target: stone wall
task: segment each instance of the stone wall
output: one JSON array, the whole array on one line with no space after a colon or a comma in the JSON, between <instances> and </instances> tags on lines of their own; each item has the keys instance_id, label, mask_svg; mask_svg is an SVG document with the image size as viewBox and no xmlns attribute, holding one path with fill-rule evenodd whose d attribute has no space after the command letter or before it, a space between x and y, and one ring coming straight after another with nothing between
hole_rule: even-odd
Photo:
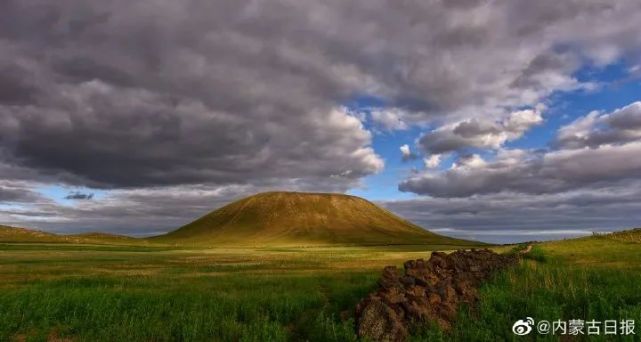
<instances>
[{"instance_id":1,"label":"stone wall","mask_svg":"<svg viewBox=\"0 0 641 342\"><path fill-rule=\"evenodd\" d=\"M461 250L448 254L434 251L429 260L418 259L405 262L403 272L394 266L385 267L377 290L371 293L356 306L356 331L359 337L365 337L375 341L404 341L413 325L428 322L434 322L447 331L456 318L458 305L462 303L474 305L478 299L478 288L481 282L489 278L493 273L516 263L518 255L507 256L498 254L486 249L478 250L473 249L468 251Z\"/></svg>"}]
</instances>

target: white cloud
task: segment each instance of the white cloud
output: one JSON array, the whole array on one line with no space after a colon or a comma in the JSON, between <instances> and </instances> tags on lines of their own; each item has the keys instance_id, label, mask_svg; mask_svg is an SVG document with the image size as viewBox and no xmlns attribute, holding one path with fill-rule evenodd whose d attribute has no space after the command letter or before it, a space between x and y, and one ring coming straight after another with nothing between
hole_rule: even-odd
<instances>
[{"instance_id":1,"label":"white cloud","mask_svg":"<svg viewBox=\"0 0 641 342\"><path fill-rule=\"evenodd\" d=\"M610 113L601 113L597 111L592 112L585 116L577 119L573 122L561 128L557 134L556 143L564 148L572 148L595 147L608 144L619 144L634 141L641 140L641 102L635 102L622 108L617 109Z\"/></svg>"},{"instance_id":2,"label":"white cloud","mask_svg":"<svg viewBox=\"0 0 641 342\"><path fill-rule=\"evenodd\" d=\"M400 146L399 150L400 150L402 158L403 161L407 161L415 159L419 157L413 152L408 144L403 144L405 145Z\"/></svg>"},{"instance_id":3,"label":"white cloud","mask_svg":"<svg viewBox=\"0 0 641 342\"><path fill-rule=\"evenodd\" d=\"M406 158L410 156L411 155L411 151L409 145L405 144L401 146L400 149L401 152L403 157Z\"/></svg>"},{"instance_id":4,"label":"white cloud","mask_svg":"<svg viewBox=\"0 0 641 342\"><path fill-rule=\"evenodd\" d=\"M429 158L424 158L424 163L425 167L429 169L433 169L439 167L439 166L441 162L441 155L437 154L433 154L428 157Z\"/></svg>"},{"instance_id":5,"label":"white cloud","mask_svg":"<svg viewBox=\"0 0 641 342\"><path fill-rule=\"evenodd\" d=\"M607 114L592 112L559 129L558 136L558 149L547 151L537 151L513 149L499 149L491 160L485 160L476 154L459 156L451 168L437 173L429 172L414 174L399 185L400 190L439 197L459 197L506 192L533 194L558 193L585 188L597 188L641 179L641 107L641 102L636 102ZM512 116L513 120L507 122L512 125L514 132L518 132L538 121L530 114L521 113Z\"/></svg>"},{"instance_id":6,"label":"white cloud","mask_svg":"<svg viewBox=\"0 0 641 342\"><path fill-rule=\"evenodd\" d=\"M471 147L489 149L498 149L503 146L506 142L518 139L532 127L543 122L541 111L544 108L538 105L537 108L516 111L508 114L496 121L474 118L445 125L425 134L420 138L419 143L423 150L429 154L438 154L459 151L463 149Z\"/></svg>"},{"instance_id":7,"label":"white cloud","mask_svg":"<svg viewBox=\"0 0 641 342\"><path fill-rule=\"evenodd\" d=\"M404 130L408 128L408 124L403 120L403 117L406 116L405 112L400 110L397 108L375 108L371 110L370 114L373 121L377 126L385 130L391 131L398 130Z\"/></svg>"},{"instance_id":8,"label":"white cloud","mask_svg":"<svg viewBox=\"0 0 641 342\"><path fill-rule=\"evenodd\" d=\"M485 167L487 164L483 158L477 154L470 155L466 155L459 158L457 162L453 163L451 170L462 170L479 169Z\"/></svg>"}]
</instances>

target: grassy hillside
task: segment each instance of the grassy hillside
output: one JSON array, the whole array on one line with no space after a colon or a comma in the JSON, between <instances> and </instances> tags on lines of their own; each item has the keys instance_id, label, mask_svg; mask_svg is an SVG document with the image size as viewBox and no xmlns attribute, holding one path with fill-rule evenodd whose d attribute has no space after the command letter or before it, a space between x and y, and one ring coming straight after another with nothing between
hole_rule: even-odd
<instances>
[{"instance_id":1,"label":"grassy hillside","mask_svg":"<svg viewBox=\"0 0 641 342\"><path fill-rule=\"evenodd\" d=\"M237 201L204 216L173 232L151 239L160 242L220 245L310 245L337 244L360 245L410 244L470 244L470 242L454 239L431 233L363 199L353 196L337 194L270 192L259 194Z\"/></svg>"},{"instance_id":2,"label":"grassy hillside","mask_svg":"<svg viewBox=\"0 0 641 342\"><path fill-rule=\"evenodd\" d=\"M641 243L641 228L634 229L618 232L614 232L609 234L603 235L598 235L601 237L607 239L615 240L624 242Z\"/></svg>"},{"instance_id":3,"label":"grassy hillside","mask_svg":"<svg viewBox=\"0 0 641 342\"><path fill-rule=\"evenodd\" d=\"M5 226L0 225L0 243L63 243L86 244L149 244L144 240L121 235L102 233L89 233L66 235L60 235L31 229Z\"/></svg>"},{"instance_id":4,"label":"grassy hillside","mask_svg":"<svg viewBox=\"0 0 641 342\"><path fill-rule=\"evenodd\" d=\"M641 246L620 238L638 236L639 230L634 230L607 235L548 242L536 245L520 266L503 273L482 288L479 309L475 311L462 310L454 331L448 336L437 330L426 330L416 333L413 340L418 341L430 340L467 341L509 341L518 339L528 341L638 341L638 323L641 316L641 294L638 289L641 282ZM531 317L537 322L544 320L549 321L579 319L586 321L625 320L630 318L637 322L636 335L604 336L601 329L601 335L579 336L540 334L534 332L527 337L517 338L510 330L515 320Z\"/></svg>"},{"instance_id":5,"label":"grassy hillside","mask_svg":"<svg viewBox=\"0 0 641 342\"><path fill-rule=\"evenodd\" d=\"M12 227L0 225L0 242L64 242L63 238L57 235L49 233L24 228Z\"/></svg>"}]
</instances>

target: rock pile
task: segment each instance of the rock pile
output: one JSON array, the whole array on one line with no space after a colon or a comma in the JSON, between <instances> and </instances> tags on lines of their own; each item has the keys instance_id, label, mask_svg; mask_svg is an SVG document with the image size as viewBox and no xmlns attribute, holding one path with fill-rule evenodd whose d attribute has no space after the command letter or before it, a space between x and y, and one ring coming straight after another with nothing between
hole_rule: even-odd
<instances>
[{"instance_id":1,"label":"rock pile","mask_svg":"<svg viewBox=\"0 0 641 342\"><path fill-rule=\"evenodd\" d=\"M379 282L379 288L361 301L356 308L356 328L358 336L376 341L403 341L408 335L408 329L413 324L433 321L445 330L449 329L456 316L457 306L462 303L473 305L478 299L478 288L481 282L491 276L495 271L503 269L516 262L518 256L503 256L486 249L480 250L472 249L470 252L462 250L449 254L434 251L428 261L422 259L405 261L403 274L394 266L385 267Z\"/></svg>"}]
</instances>

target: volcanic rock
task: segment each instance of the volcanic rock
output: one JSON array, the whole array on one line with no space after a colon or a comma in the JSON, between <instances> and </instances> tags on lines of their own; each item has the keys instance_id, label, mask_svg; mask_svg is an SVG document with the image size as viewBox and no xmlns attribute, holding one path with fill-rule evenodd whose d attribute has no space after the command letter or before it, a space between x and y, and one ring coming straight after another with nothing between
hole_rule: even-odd
<instances>
[{"instance_id":1,"label":"volcanic rock","mask_svg":"<svg viewBox=\"0 0 641 342\"><path fill-rule=\"evenodd\" d=\"M358 336L375 341L396 342L405 340L413 326L433 321L442 329L449 330L456 317L458 304L463 303L473 306L478 300L478 286L494 273L516 263L518 255L507 256L498 254L487 249L473 250L460 250L450 254L435 251L427 262L422 259L405 261L403 274L394 266L386 266L378 283L378 289L367 296L356 306L356 331Z\"/></svg>"}]
</instances>

